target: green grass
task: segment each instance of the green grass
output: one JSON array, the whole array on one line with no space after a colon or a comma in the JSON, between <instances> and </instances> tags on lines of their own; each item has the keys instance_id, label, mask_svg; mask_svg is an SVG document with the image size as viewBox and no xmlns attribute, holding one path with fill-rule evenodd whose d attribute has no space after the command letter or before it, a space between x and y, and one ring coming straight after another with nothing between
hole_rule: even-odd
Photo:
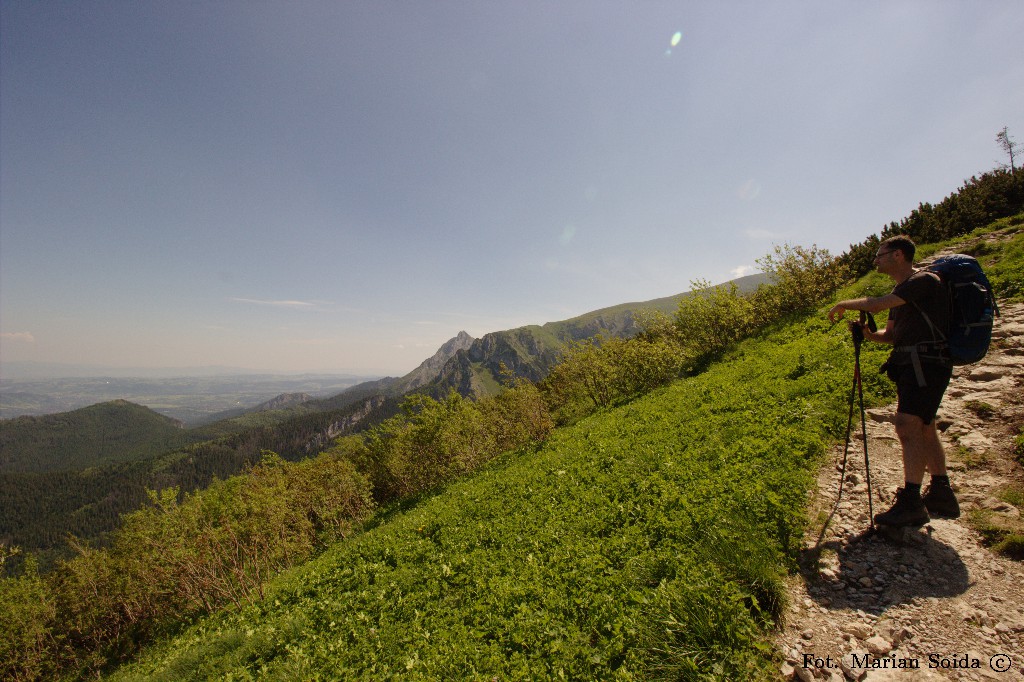
<instances>
[{"instance_id":1,"label":"green grass","mask_svg":"<svg viewBox=\"0 0 1024 682\"><path fill-rule=\"evenodd\" d=\"M391 512L391 519L277 579L265 601L202 621L175 638L150 648L139 662L121 670L114 679L390 679L646 679L652 677L696 679L698 671L722 679L771 677L765 631L784 609L783 577L799 544L807 493L827 442L842 434L852 371L852 349L845 328L814 320L741 345L727 362L622 407L600 413L555 433L542 447L507 455L475 477L453 484L410 509Z\"/></svg>"}]
</instances>

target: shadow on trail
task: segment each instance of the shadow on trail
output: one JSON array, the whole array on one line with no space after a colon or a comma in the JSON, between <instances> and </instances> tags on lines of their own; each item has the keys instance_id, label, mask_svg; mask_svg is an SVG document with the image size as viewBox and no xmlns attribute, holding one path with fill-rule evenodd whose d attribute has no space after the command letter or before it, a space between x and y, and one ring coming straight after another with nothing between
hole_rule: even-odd
<instances>
[{"instance_id":1,"label":"shadow on trail","mask_svg":"<svg viewBox=\"0 0 1024 682\"><path fill-rule=\"evenodd\" d=\"M931 536L930 527L920 531L912 530L894 533L888 537L880 533L862 535L847 543L835 540L819 544L802 552L800 559L801 572L807 583L809 596L819 604L831 609L857 609L877 615L894 606L925 598L948 598L962 594L971 586L968 569L955 549Z\"/></svg>"}]
</instances>

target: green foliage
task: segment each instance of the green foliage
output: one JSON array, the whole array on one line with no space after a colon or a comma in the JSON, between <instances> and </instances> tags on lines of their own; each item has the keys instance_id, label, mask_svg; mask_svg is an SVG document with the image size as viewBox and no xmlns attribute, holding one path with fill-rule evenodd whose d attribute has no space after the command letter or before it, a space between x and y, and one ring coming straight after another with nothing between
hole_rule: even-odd
<instances>
[{"instance_id":1,"label":"green foliage","mask_svg":"<svg viewBox=\"0 0 1024 682\"><path fill-rule=\"evenodd\" d=\"M813 246L808 248L785 245L776 247L773 253L757 261L769 276L769 283L761 285L751 295L742 295L734 285L712 287L706 282L694 282L694 289L700 294L681 301L674 320L674 337L683 347L687 355L697 359L698 367L720 356L722 352L738 341L783 319L809 312L826 300L836 291L847 275L846 267L826 251Z\"/></svg>"},{"instance_id":2,"label":"green foliage","mask_svg":"<svg viewBox=\"0 0 1024 682\"><path fill-rule=\"evenodd\" d=\"M656 629L647 639L648 657L646 664L646 678L654 680L717 680L726 681L761 678L769 679L770 647L765 643L757 644L763 624L757 621L745 604L745 595L732 584L713 580L688 577L685 581L675 581L663 588L657 596L657 606L652 619Z\"/></svg>"},{"instance_id":3,"label":"green foliage","mask_svg":"<svg viewBox=\"0 0 1024 682\"><path fill-rule=\"evenodd\" d=\"M898 223L892 222L882 230L880 237L874 234L861 244L851 246L842 259L856 278L873 270L873 258L880 242L892 236L903 234L909 236L918 244L933 243L964 236L999 219L1019 214L1024 208L1024 169L1019 168L1014 171L998 170L972 177L960 188L937 205L923 203Z\"/></svg>"},{"instance_id":4,"label":"green foliage","mask_svg":"<svg viewBox=\"0 0 1024 682\"><path fill-rule=\"evenodd\" d=\"M999 230L1005 241L1001 244L997 253L978 255L984 266L994 291L999 298L1012 302L1024 302L1024 212L1005 222L1007 226Z\"/></svg>"},{"instance_id":5,"label":"green foliage","mask_svg":"<svg viewBox=\"0 0 1024 682\"><path fill-rule=\"evenodd\" d=\"M108 550L77 545L78 555L41 579L31 563L21 576L1 582L0 603L20 639L38 642L10 657L12 670L34 669L36 677L63 668L96 670L131 653L141 640L201 613L210 613L229 603L237 608L263 595L264 585L281 570L309 558L316 548L349 535L374 509L368 485L349 460L329 454L291 464L270 453L246 475L216 482L209 489L181 498L176 488L151 493L151 506L129 515Z\"/></svg>"},{"instance_id":6,"label":"green foliage","mask_svg":"<svg viewBox=\"0 0 1024 682\"><path fill-rule=\"evenodd\" d=\"M383 503L412 496L431 489L474 470L503 452L544 439L553 426L546 406L536 387L528 382L519 381L500 394L472 401L454 392L441 401L422 395L412 395L402 406L403 414L387 420L367 433L362 443L357 445L350 441L345 445L351 458L370 475L377 500Z\"/></svg>"},{"instance_id":7,"label":"green foliage","mask_svg":"<svg viewBox=\"0 0 1024 682\"><path fill-rule=\"evenodd\" d=\"M266 449L277 453L287 460L304 459L330 445L326 432L345 433L358 425L367 427L399 411L394 400L378 398L349 404L314 414L297 414L271 428L254 428L156 455L151 452L145 459L101 465L92 460L85 469L61 471L0 471L0 536L40 557L40 571L47 572L57 558L66 558L74 554L66 539L70 535L92 543L104 543L119 525L122 517L147 503L146 490L179 487L183 493L206 488L213 480L231 477L258 463ZM96 433L115 432L118 421L96 421ZM71 422L71 433L81 427L81 420ZM132 411L126 408L115 412L114 416ZM21 420L3 423L5 433L8 426ZM58 421L68 415L55 415ZM69 436L69 449L74 439ZM174 432L186 433L175 427ZM94 415L99 411L85 411Z\"/></svg>"},{"instance_id":8,"label":"green foliage","mask_svg":"<svg viewBox=\"0 0 1024 682\"><path fill-rule=\"evenodd\" d=\"M679 378L692 364L680 344L670 337L657 338L649 333L630 339L598 337L568 344L559 362L542 384L548 403L559 422L566 423L598 409L639 396Z\"/></svg>"},{"instance_id":9,"label":"green foliage","mask_svg":"<svg viewBox=\"0 0 1024 682\"><path fill-rule=\"evenodd\" d=\"M819 315L798 319L830 296L845 275L840 263L818 248L781 247L761 261L772 281L748 295L732 287L710 288L680 303L675 316L650 315L640 337L573 344L542 389L522 381L487 399L415 397L365 435L340 438L320 457L293 464L271 455L246 475L217 482L204 491L183 496L175 487L152 494L150 507L129 516L107 550L80 546L78 555L44 578L33 566L0 588L0 613L11 620L18 646L4 672L32 679L70 670L84 677L127 658L153 637L162 641L121 676L132 679L456 678L749 679L769 676L766 631L785 611L783 571L793 563L804 524L806 497L827 442L844 431L853 356L852 341L843 326L831 327ZM891 398L891 384L867 372L863 385L869 404ZM1015 267L1014 238L984 254L1007 271ZM880 363L886 350L869 344L861 351L864 365ZM363 533L353 532L381 504L389 508ZM318 558L291 572L326 543L348 536ZM553 431L552 415L580 419L573 426ZM1013 544L1016 530L1001 537Z\"/></svg>"},{"instance_id":10,"label":"green foliage","mask_svg":"<svg viewBox=\"0 0 1024 682\"><path fill-rule=\"evenodd\" d=\"M983 401L975 400L970 400L965 402L965 407L979 417L983 419L991 419L996 413L996 408L990 404Z\"/></svg>"},{"instance_id":11,"label":"green foliage","mask_svg":"<svg viewBox=\"0 0 1024 682\"><path fill-rule=\"evenodd\" d=\"M4 633L0 640L0 678L8 680L28 680L39 679L47 666L46 659L50 652L52 639L51 629L55 612L53 601L44 581L38 574L34 560L29 558L20 576L0 582L0 624ZM8 550L0 546L0 552L6 559Z\"/></svg>"},{"instance_id":12,"label":"green foliage","mask_svg":"<svg viewBox=\"0 0 1024 682\"><path fill-rule=\"evenodd\" d=\"M1005 555L1016 560L1024 560L1024 523L1020 519L1003 514L997 514L989 510L972 510L967 516L967 520L970 526L981 535L983 544L990 547L994 552Z\"/></svg>"},{"instance_id":13,"label":"green foliage","mask_svg":"<svg viewBox=\"0 0 1024 682\"><path fill-rule=\"evenodd\" d=\"M653 310L638 318L643 333L631 339L597 337L569 343L563 351L560 362L542 383L553 412L561 423L566 423L592 411L635 398L684 375L700 370L740 340L784 318L810 310L833 293L846 276L845 268L826 251L816 248L782 246L759 262L769 278L769 283L760 285L753 293L742 293L735 283L714 287L705 281L692 282L694 295L679 299L674 318Z\"/></svg>"},{"instance_id":14,"label":"green foliage","mask_svg":"<svg viewBox=\"0 0 1024 682\"><path fill-rule=\"evenodd\" d=\"M700 291L699 295L681 301L675 320L676 332L684 338L686 346L700 352L702 358L709 359L721 353L724 349L748 335L758 327L759 321L753 299L740 295L734 285L715 287L704 281L693 282L695 291Z\"/></svg>"},{"instance_id":15,"label":"green foliage","mask_svg":"<svg viewBox=\"0 0 1024 682\"><path fill-rule=\"evenodd\" d=\"M814 245L809 248L798 246L785 245L775 247L772 253L757 261L763 271L769 275L770 285L760 287L754 294L754 305L759 317L771 319L779 319L788 315L810 312L830 297L849 276L848 268L841 259L832 257L829 252Z\"/></svg>"}]
</instances>

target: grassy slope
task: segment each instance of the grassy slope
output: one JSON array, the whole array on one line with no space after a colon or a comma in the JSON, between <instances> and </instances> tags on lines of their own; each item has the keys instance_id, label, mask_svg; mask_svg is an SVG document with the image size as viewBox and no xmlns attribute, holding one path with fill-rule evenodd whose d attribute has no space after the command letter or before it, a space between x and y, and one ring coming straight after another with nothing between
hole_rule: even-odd
<instances>
[{"instance_id":1,"label":"grassy slope","mask_svg":"<svg viewBox=\"0 0 1024 682\"><path fill-rule=\"evenodd\" d=\"M503 677L632 678L651 660L644 652L651 622L658 619L680 585L705 584L724 609L750 589L750 574L762 569L739 567L703 535L710 528L741 535L747 557L767 556L771 574L784 570L784 554L797 540L806 493L825 443L844 427L852 354L845 330L813 320L742 346L731 360L704 374L563 429L538 450L511 455L482 474L457 484L279 579L270 598L239 613L222 613L151 650L141 663L122 671L123 678L178 679L215 674L256 675L263 668L285 677L383 677L410 674L430 678Z\"/></svg>"},{"instance_id":2,"label":"grassy slope","mask_svg":"<svg viewBox=\"0 0 1024 682\"><path fill-rule=\"evenodd\" d=\"M115 679L491 679L640 679L662 672L679 675L679 654L718 663L722 679L757 677L769 655L759 645L757 609L748 608L754 597L765 610L778 612L772 581L785 569L798 540L806 497L828 441L843 437L854 353L845 325L830 327L818 316L745 342L709 371L560 430L538 449L510 454L483 472L383 518L378 526L331 548L317 559L278 578L267 599L237 612L223 611L148 649L139 662L118 670ZM862 356L867 401L890 400L892 387L874 372L886 350L866 344ZM998 262L988 262L990 276L1012 279L1021 267L1024 234L1018 232ZM871 276L839 297L859 295L885 285Z\"/></svg>"}]
</instances>

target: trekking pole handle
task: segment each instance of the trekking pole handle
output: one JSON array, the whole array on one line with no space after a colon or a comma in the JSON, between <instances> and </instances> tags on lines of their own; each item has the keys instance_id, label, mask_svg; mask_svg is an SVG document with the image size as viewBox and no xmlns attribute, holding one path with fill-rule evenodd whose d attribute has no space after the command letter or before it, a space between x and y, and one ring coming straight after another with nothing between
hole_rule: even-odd
<instances>
[{"instance_id":1,"label":"trekking pole handle","mask_svg":"<svg viewBox=\"0 0 1024 682\"><path fill-rule=\"evenodd\" d=\"M864 341L864 325L872 332L877 332L877 326L871 313L864 311L860 311L859 323L850 322L849 327L852 334L855 346L859 349L860 344Z\"/></svg>"}]
</instances>

